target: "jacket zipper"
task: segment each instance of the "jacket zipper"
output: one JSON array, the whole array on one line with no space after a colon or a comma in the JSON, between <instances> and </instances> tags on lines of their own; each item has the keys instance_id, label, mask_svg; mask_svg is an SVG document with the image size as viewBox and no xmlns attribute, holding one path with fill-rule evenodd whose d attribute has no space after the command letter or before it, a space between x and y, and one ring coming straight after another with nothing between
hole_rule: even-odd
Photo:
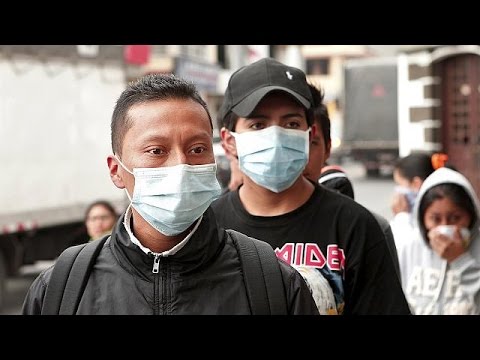
<instances>
[{"instance_id":1,"label":"jacket zipper","mask_svg":"<svg viewBox=\"0 0 480 360\"><path fill-rule=\"evenodd\" d=\"M161 255L159 254L155 254L154 257L152 273L157 274L159 272L160 260Z\"/></svg>"},{"instance_id":2,"label":"jacket zipper","mask_svg":"<svg viewBox=\"0 0 480 360\"><path fill-rule=\"evenodd\" d=\"M152 273L155 274L154 277L154 315L158 315L160 312L160 276L158 275L159 271L161 254L153 254L154 256L153 262Z\"/></svg>"}]
</instances>

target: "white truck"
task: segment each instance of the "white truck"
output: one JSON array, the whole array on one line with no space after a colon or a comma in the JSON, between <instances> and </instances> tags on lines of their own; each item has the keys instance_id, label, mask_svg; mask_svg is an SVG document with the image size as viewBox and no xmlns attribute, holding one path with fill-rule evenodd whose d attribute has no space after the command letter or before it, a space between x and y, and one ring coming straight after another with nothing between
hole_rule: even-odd
<instances>
[{"instance_id":1,"label":"white truck","mask_svg":"<svg viewBox=\"0 0 480 360\"><path fill-rule=\"evenodd\" d=\"M399 155L398 118L397 111L398 106L397 77L397 59L393 57L380 57L376 58L353 59L347 61L344 67L344 110L343 137L340 152L350 156L364 165L367 176L378 176L382 170L392 173L395 162Z\"/></svg>"},{"instance_id":2,"label":"white truck","mask_svg":"<svg viewBox=\"0 0 480 360\"><path fill-rule=\"evenodd\" d=\"M83 224L84 213L88 204L98 199L111 201L121 212L127 204L125 193L114 186L110 179L107 166L106 157L111 152L110 137L110 121L115 102L126 84L126 66L123 59L121 46L101 46L97 51L78 53L78 46L12 46L0 45L0 166L2 170L0 178L0 307L4 296L6 277L14 275L22 265L41 260L55 259L63 249L73 244L86 241Z\"/></svg>"}]
</instances>

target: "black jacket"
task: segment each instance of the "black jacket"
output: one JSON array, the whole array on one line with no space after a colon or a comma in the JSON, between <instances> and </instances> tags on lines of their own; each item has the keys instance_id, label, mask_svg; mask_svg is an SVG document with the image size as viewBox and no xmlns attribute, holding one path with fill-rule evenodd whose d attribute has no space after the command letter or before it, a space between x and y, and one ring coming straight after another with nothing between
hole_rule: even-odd
<instances>
[{"instance_id":1,"label":"black jacket","mask_svg":"<svg viewBox=\"0 0 480 360\"><path fill-rule=\"evenodd\" d=\"M111 238L106 242L98 257L79 305L77 314L251 314L243 280L240 261L236 248L231 239L224 229L217 227L213 212L210 208L206 211L198 228L186 245L174 255L161 258L159 271L156 275L152 272L154 259L153 255L148 255L132 243L123 225L123 216L118 220ZM317 308L301 275L289 265L279 260L286 293L288 314L318 314ZM45 291L52 272L52 267L41 273L31 285L23 306L23 314L40 314Z\"/></svg>"}]
</instances>

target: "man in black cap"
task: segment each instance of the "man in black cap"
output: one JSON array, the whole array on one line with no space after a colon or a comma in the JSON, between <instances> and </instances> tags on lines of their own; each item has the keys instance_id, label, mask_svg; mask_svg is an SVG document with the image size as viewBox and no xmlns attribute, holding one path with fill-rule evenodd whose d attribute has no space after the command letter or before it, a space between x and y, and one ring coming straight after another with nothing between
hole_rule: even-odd
<instances>
[{"instance_id":1,"label":"man in black cap","mask_svg":"<svg viewBox=\"0 0 480 360\"><path fill-rule=\"evenodd\" d=\"M243 174L243 184L235 191L228 192L212 204L220 227L234 229L255 238L268 242L275 250L278 257L301 270L302 275L307 270L319 270L334 289L336 305L339 313L348 314L410 314L409 310L380 228L368 210L348 198L327 190L302 175L308 161L309 145L317 130L313 116L313 98L304 73L299 69L285 65L271 58L266 58L238 70L230 78L222 106L218 115L224 126L221 131L222 142L226 150L238 158L239 167Z\"/></svg>"}]
</instances>

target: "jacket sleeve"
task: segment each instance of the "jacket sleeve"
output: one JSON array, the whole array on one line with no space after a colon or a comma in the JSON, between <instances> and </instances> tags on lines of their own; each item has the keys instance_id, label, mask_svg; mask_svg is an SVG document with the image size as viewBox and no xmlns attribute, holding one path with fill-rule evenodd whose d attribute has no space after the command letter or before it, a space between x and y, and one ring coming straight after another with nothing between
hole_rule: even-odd
<instances>
[{"instance_id":1,"label":"jacket sleeve","mask_svg":"<svg viewBox=\"0 0 480 360\"><path fill-rule=\"evenodd\" d=\"M302 276L291 266L279 259L279 263L282 274L282 279L285 287L287 298L288 315L319 315L317 307L310 291Z\"/></svg>"},{"instance_id":2,"label":"jacket sleeve","mask_svg":"<svg viewBox=\"0 0 480 360\"><path fill-rule=\"evenodd\" d=\"M41 272L31 285L28 291L23 304L22 311L22 315L41 315L42 306L46 291L47 285L47 279L49 279L53 266Z\"/></svg>"}]
</instances>

